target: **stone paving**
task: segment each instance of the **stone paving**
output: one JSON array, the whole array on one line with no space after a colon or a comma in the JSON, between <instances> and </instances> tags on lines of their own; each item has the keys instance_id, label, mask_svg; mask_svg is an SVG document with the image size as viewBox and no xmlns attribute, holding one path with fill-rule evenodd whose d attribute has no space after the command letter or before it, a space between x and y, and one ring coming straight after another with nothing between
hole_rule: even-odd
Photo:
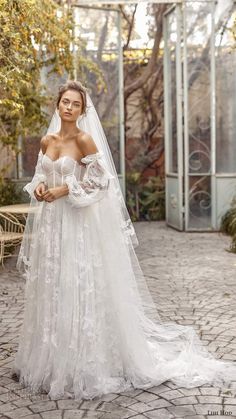
<instances>
[{"instance_id":1,"label":"stone paving","mask_svg":"<svg viewBox=\"0 0 236 419\"><path fill-rule=\"evenodd\" d=\"M164 222L141 222L135 224L140 243L137 253L148 282L149 287L162 318L186 325L193 325L204 343L217 358L236 361L236 255L226 251L231 239L218 233L181 233L167 227ZM99 419L126 419L130 418L141 419L159 419L180 418L191 419L236 417L236 390L234 386L220 390L209 386L198 387L193 389L179 388L169 381L145 391L137 390L118 394L112 393L93 400L77 402L71 399L52 400L45 394L31 395L18 383L11 378L11 367L17 346L19 328L21 324L24 304L24 280L17 275L12 261L0 274L0 418L16 419L20 418L49 419L78 419L82 418Z\"/></svg>"}]
</instances>

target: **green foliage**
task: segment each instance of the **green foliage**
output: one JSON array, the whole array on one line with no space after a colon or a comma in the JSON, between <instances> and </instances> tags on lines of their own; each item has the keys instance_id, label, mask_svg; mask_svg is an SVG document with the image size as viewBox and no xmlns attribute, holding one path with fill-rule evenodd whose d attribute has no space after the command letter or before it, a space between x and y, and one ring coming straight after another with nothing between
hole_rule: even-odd
<instances>
[{"instance_id":1,"label":"green foliage","mask_svg":"<svg viewBox=\"0 0 236 419\"><path fill-rule=\"evenodd\" d=\"M0 185L0 206L9 205L20 203L22 203L22 193L17 190L16 184L9 179L7 179L7 180L3 182L1 180Z\"/></svg>"},{"instance_id":2,"label":"green foliage","mask_svg":"<svg viewBox=\"0 0 236 419\"><path fill-rule=\"evenodd\" d=\"M80 40L80 48L78 54L75 55L74 64L76 69L76 73L79 74L79 78L82 84L84 84L87 88L91 88L95 86L97 92L99 92L103 89L106 93L107 88L103 71L100 65L96 62L95 62L93 56L89 57L87 47L85 40Z\"/></svg>"},{"instance_id":3,"label":"green foliage","mask_svg":"<svg viewBox=\"0 0 236 419\"><path fill-rule=\"evenodd\" d=\"M165 188L164 181L161 177L157 176L153 176L149 177L147 181L143 182L141 178L141 174L138 172L132 172L127 175L126 179L127 181L127 206L129 210L131 217L132 221L145 220L161 220L165 218Z\"/></svg>"},{"instance_id":4,"label":"green foliage","mask_svg":"<svg viewBox=\"0 0 236 419\"><path fill-rule=\"evenodd\" d=\"M229 250L231 252L236 253L236 198L234 198L231 203L231 207L225 214L222 218L221 221L221 231L231 236L232 236L232 241Z\"/></svg>"},{"instance_id":5,"label":"green foliage","mask_svg":"<svg viewBox=\"0 0 236 419\"><path fill-rule=\"evenodd\" d=\"M161 220L165 219L165 191L164 182L162 178L158 176L151 176L148 180L143 189L140 200L143 209L142 211L148 220Z\"/></svg>"},{"instance_id":6,"label":"green foliage","mask_svg":"<svg viewBox=\"0 0 236 419\"><path fill-rule=\"evenodd\" d=\"M49 100L46 90L40 83L42 69L48 68L48 73L56 73L60 75L67 73L72 76L73 62L71 47L73 39L72 28L73 22L71 12L65 5L61 7L53 0L0 0L0 21L2 33L0 40L0 63L1 67L0 80L0 142L4 144L9 144L17 151L17 140L20 135L24 136L38 132L47 123L46 115L42 110Z\"/></svg>"}]
</instances>

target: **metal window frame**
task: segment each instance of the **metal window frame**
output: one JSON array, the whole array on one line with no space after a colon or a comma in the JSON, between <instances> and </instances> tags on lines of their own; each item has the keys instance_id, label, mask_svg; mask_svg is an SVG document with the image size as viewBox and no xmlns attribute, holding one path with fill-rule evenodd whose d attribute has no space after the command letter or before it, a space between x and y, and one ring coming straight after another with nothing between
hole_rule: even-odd
<instances>
[{"instance_id":1,"label":"metal window frame","mask_svg":"<svg viewBox=\"0 0 236 419\"><path fill-rule=\"evenodd\" d=\"M77 8L102 11L113 12L117 13L117 18L118 40L117 47L118 57L118 90L119 100L118 104L119 114L119 160L120 164L118 176L120 183L121 188L124 198L126 197L126 185L125 154L125 133L124 110L124 82L123 59L122 32L122 26L121 11L117 8L113 8L93 6L89 6L87 0L84 6L81 1L79 5L73 4L72 6L72 10ZM74 68L74 74L77 79L76 68ZM98 3L97 1L93 4ZM94 2L89 2L90 3Z\"/></svg>"},{"instance_id":2,"label":"metal window frame","mask_svg":"<svg viewBox=\"0 0 236 419\"><path fill-rule=\"evenodd\" d=\"M189 145L189 140L188 117L188 82L187 75L188 77L187 58L187 44L186 39L187 39L186 16L186 9L184 4L183 9L183 79L184 101L184 192L185 214L185 230L187 230L189 223L189 207L187 204L189 201L189 184L188 167Z\"/></svg>"},{"instance_id":3,"label":"metal window frame","mask_svg":"<svg viewBox=\"0 0 236 419\"><path fill-rule=\"evenodd\" d=\"M216 189L216 70L215 47L215 7L216 3L213 0L211 7L211 59L210 64L211 66L210 70L211 76L210 86L211 90L211 226L215 231L217 226L217 222Z\"/></svg>"},{"instance_id":4,"label":"metal window frame","mask_svg":"<svg viewBox=\"0 0 236 419\"><path fill-rule=\"evenodd\" d=\"M183 116L183 101L182 78L182 53L181 49L182 35L182 9L181 4L174 4L164 13L163 30L164 39L166 40L168 35L168 28L167 21L168 17L172 12L176 11L176 34L177 36L175 50L176 58L176 71L175 75L176 79L176 125L177 130L176 134L177 140L177 173L170 171L170 135L169 116L170 110L168 81L169 79L169 74L168 55L164 51L164 108L165 140L165 165L166 181L165 185L166 189L166 195L169 197L168 178L175 178L177 181L177 192L179 203L178 223L179 227L178 229L182 231L184 227L184 221L183 216L184 212L183 203L183 128L182 124ZM166 198L166 214L168 214L168 201ZM170 223L167 224L175 228L178 228Z\"/></svg>"},{"instance_id":5,"label":"metal window frame","mask_svg":"<svg viewBox=\"0 0 236 419\"><path fill-rule=\"evenodd\" d=\"M187 61L188 57L187 45L186 10L186 4L188 1L184 2L183 7L183 37L184 41L183 52L183 74L184 104L184 174L184 184L185 218L185 231L209 231L216 230L217 219L216 208L216 128L216 80L215 57L215 8L216 0L197 0L198 4L202 2L211 4L211 41L210 52L211 56L210 61L210 106L211 128L211 151L210 155L211 161L211 167L210 172L205 175L210 176L211 192L211 225L208 229L207 227L197 229L189 227L189 136L188 117L189 113L188 98L188 65ZM203 176L205 173L197 173L193 176Z\"/></svg>"}]
</instances>

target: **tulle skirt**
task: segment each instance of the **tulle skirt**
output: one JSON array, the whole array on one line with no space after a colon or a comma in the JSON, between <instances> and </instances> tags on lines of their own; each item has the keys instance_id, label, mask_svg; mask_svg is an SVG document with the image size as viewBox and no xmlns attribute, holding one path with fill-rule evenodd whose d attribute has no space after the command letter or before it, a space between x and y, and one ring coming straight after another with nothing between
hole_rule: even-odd
<instances>
[{"instance_id":1,"label":"tulle skirt","mask_svg":"<svg viewBox=\"0 0 236 419\"><path fill-rule=\"evenodd\" d=\"M66 395L76 399L89 399L111 392L121 392L135 388L143 389L158 385L170 380L177 385L190 388L205 384L210 384L222 387L236 380L236 364L215 359L204 347L192 326L183 326L173 323L163 323L159 317L153 320L148 315L148 299L143 299L145 292L144 278L134 250L118 227L119 215L109 210L109 198L104 198L103 203L97 203L85 208L73 208L62 198L51 203L43 202L40 216L34 227L30 253L30 261L25 266L25 305L23 322L20 334L18 353L16 353L13 370L19 377L19 381L32 392L46 391L52 398L59 398Z\"/></svg>"}]
</instances>

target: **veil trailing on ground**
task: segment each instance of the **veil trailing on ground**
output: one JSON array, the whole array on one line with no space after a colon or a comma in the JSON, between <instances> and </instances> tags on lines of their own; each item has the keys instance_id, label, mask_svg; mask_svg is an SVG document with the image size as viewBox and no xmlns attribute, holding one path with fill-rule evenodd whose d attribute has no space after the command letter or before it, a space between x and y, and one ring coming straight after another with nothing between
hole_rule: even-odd
<instances>
[{"instance_id":1,"label":"veil trailing on ground","mask_svg":"<svg viewBox=\"0 0 236 419\"><path fill-rule=\"evenodd\" d=\"M91 356L96 358L95 378L99 381L94 393L90 365L84 379L88 384L86 397L106 391L123 391L131 381L135 388L148 388L171 379L175 384L189 388L208 383L221 386L236 379L236 364L215 359L204 347L193 327L161 320L149 290L134 249L138 241L123 198L118 178L108 144L96 111L87 93L87 108L85 114L77 120L78 127L90 134L97 145L98 153L89 156L95 160L110 181L106 183L104 198L81 209L81 196L72 188L68 193L76 195L77 208L67 205L67 196L53 202L37 201L34 195L34 190L41 181L47 183L49 178L45 173L42 150L39 151L34 177L24 188L31 196L30 207L23 238L17 262L17 268L25 274L26 282L25 292L28 297L28 311L25 318L25 326L26 342L30 342L29 333L33 332L33 325L31 319L35 314L35 300L37 304L35 323L39 326L37 310L43 318L46 310L45 324L51 323L51 306L57 282L60 290L59 310L60 316L57 322L57 335L60 345L57 355L57 380L52 383L52 393L60 393L65 381L64 367L67 358L70 366L71 356L69 349L71 323L75 316L80 323L80 315L87 321L85 329L75 327L75 337L81 329L87 346L90 335L91 349ZM112 333L120 348L121 374L115 372L116 362L111 362L109 369L104 361L104 351L111 339ZM57 133L60 129L60 115L55 111L47 133ZM70 172L70 176L75 178L75 184L85 186L88 176L90 163L87 163L82 180ZM95 335L101 337L105 331L104 342L94 349L93 328ZM21 356L29 362L23 345L19 357L19 365L21 365ZM108 320L105 321L106 315L112 318L111 335L107 330ZM34 354L36 358L40 349L37 344ZM76 343L75 350L76 360L79 348ZM78 380L76 391L82 391ZM40 294L40 286L44 287L44 295ZM81 358L81 362L87 362L87 347L85 359ZM46 275L44 268L44 258L47 262ZM114 374L118 374L118 380L113 382ZM48 369L48 358L47 354L45 361ZM115 342L113 350L117 355ZM80 372L76 379L81 380ZM43 332L50 329L45 326ZM36 367L33 361L32 370ZM83 159L89 161L86 155ZM69 310L70 316L65 316ZM76 367L81 365L76 362Z\"/></svg>"}]
</instances>

